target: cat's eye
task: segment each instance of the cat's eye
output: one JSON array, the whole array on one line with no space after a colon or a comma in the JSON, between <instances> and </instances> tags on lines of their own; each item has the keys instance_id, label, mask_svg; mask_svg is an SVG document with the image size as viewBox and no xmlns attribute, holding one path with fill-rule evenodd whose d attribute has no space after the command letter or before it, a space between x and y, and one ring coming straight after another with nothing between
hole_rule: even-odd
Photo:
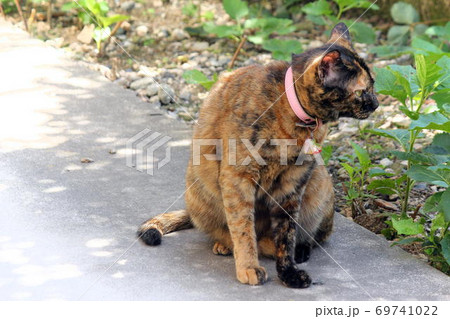
<instances>
[{"instance_id":1,"label":"cat's eye","mask_svg":"<svg viewBox=\"0 0 450 319\"><path fill-rule=\"evenodd\" d=\"M363 92L362 90L355 90L354 93L356 96L361 97L361 96Z\"/></svg>"}]
</instances>

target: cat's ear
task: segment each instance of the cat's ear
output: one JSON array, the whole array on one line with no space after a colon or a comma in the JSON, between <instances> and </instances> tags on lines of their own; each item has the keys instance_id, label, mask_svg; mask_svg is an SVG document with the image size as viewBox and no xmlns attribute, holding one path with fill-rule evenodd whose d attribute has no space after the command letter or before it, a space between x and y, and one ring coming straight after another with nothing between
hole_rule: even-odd
<instances>
[{"instance_id":1,"label":"cat's ear","mask_svg":"<svg viewBox=\"0 0 450 319\"><path fill-rule=\"evenodd\" d=\"M331 33L330 40L329 38L328 43L335 43L339 45L343 46L351 50L353 50L351 39L349 31L345 23L340 22L333 29Z\"/></svg>"},{"instance_id":2,"label":"cat's ear","mask_svg":"<svg viewBox=\"0 0 450 319\"><path fill-rule=\"evenodd\" d=\"M321 79L324 83L328 83L332 82L339 77L337 69L337 65L340 63L340 55L339 51L333 50L334 51L327 52L323 57L319 65L319 75Z\"/></svg>"}]
</instances>

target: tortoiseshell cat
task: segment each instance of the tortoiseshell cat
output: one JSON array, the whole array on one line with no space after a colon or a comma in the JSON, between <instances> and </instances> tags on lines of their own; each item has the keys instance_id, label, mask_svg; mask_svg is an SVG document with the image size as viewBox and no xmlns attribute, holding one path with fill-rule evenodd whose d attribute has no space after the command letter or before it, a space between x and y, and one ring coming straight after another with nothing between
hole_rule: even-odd
<instances>
[{"instance_id":1,"label":"tortoiseshell cat","mask_svg":"<svg viewBox=\"0 0 450 319\"><path fill-rule=\"evenodd\" d=\"M216 255L234 254L237 278L240 282L252 285L262 284L268 279L265 269L259 265L258 253L275 258L278 276L287 287L304 288L310 286L311 280L306 272L298 268L297 264L308 260L312 246L324 241L332 231L334 208L334 193L331 179L325 167L313 161L296 162L303 145L313 135L315 142L320 143L324 140L327 130L327 122L334 121L343 116L364 119L377 108L378 102L373 91L374 81L367 66L354 50L347 27L341 22L332 30L331 37L327 44L292 57L292 63L276 61L264 66L254 65L238 69L220 79L213 88L200 112L199 123L195 128L194 139L221 139L222 149L213 145L200 147L200 165L194 165L192 154L186 177L186 209L159 215L141 224L138 234L147 245L159 245L163 234L194 226L210 235L215 242L213 250ZM297 144L282 148L279 143L270 143L281 139L293 140ZM218 154L217 160L206 159L204 155ZM264 162L256 161L256 149ZM230 155L235 148L237 154L235 159ZM280 160L284 155L287 159L285 164Z\"/></svg>"}]
</instances>

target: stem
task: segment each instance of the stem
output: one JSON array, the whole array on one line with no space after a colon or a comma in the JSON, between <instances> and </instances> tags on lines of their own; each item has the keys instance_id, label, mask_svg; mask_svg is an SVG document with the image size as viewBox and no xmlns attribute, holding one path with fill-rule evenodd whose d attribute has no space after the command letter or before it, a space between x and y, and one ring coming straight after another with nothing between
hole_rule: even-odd
<instances>
[{"instance_id":1,"label":"stem","mask_svg":"<svg viewBox=\"0 0 450 319\"><path fill-rule=\"evenodd\" d=\"M341 16L343 12L339 7L339 11L337 16L337 20L340 20Z\"/></svg>"},{"instance_id":2,"label":"stem","mask_svg":"<svg viewBox=\"0 0 450 319\"><path fill-rule=\"evenodd\" d=\"M4 17L2 18L6 19L6 15L4 11L2 3L0 1L0 14Z\"/></svg>"},{"instance_id":3,"label":"stem","mask_svg":"<svg viewBox=\"0 0 450 319\"><path fill-rule=\"evenodd\" d=\"M21 16L22 20L23 20L26 31L29 32L28 25L26 20L23 14L23 12L20 5L19 0L14 0L16 6L20 16Z\"/></svg>"},{"instance_id":4,"label":"stem","mask_svg":"<svg viewBox=\"0 0 450 319\"><path fill-rule=\"evenodd\" d=\"M410 192L412 186L414 182L411 178L407 176L406 183L405 194L403 200L401 216L403 217L407 217L407 211ZM416 110L414 110L413 99L410 95L410 110L418 115L424 102L428 97L430 93L426 93L422 90L421 98L418 106ZM420 131L418 130L410 130L410 136L409 147L407 151L409 153L413 152L415 141ZM412 160L408 159L407 169L409 170L411 167L411 161Z\"/></svg>"},{"instance_id":5,"label":"stem","mask_svg":"<svg viewBox=\"0 0 450 319\"><path fill-rule=\"evenodd\" d=\"M231 69L232 69L239 53L243 46L246 41L246 35L242 36L241 40L231 60L228 68Z\"/></svg>"},{"instance_id":6,"label":"stem","mask_svg":"<svg viewBox=\"0 0 450 319\"><path fill-rule=\"evenodd\" d=\"M52 20L52 14L53 4L54 0L50 0L48 1L47 14L47 21L49 25L50 29L52 27L52 23L51 18Z\"/></svg>"}]
</instances>

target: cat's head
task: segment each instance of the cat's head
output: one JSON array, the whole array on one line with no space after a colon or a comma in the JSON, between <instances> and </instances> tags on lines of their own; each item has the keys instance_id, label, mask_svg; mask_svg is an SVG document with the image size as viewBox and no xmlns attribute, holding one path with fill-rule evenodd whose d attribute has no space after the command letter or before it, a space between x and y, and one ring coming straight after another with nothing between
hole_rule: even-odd
<instances>
[{"instance_id":1,"label":"cat's head","mask_svg":"<svg viewBox=\"0 0 450 319\"><path fill-rule=\"evenodd\" d=\"M378 101L374 93L374 80L371 75L368 67L362 58L357 54L352 45L348 28L344 23L339 23L333 28L329 41L323 46L309 50L299 55L293 55L292 66L297 94L307 114L325 121L333 121L341 117L351 117L359 119L366 119L378 106Z\"/></svg>"}]
</instances>

